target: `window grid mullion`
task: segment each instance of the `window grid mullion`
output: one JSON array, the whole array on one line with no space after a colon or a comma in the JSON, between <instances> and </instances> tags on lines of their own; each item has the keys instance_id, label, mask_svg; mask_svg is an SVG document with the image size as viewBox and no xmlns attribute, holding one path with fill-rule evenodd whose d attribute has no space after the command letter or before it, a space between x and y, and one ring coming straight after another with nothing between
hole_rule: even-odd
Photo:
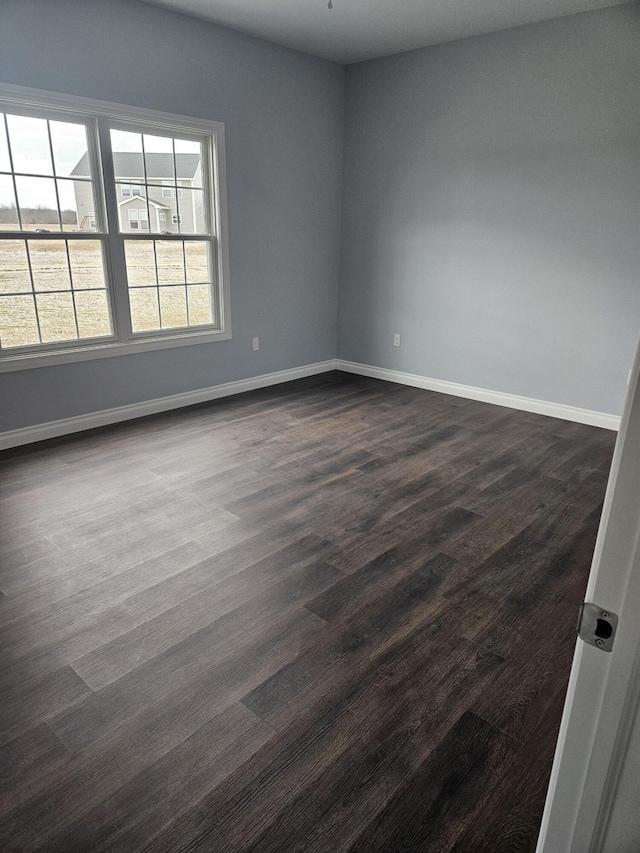
<instances>
[{"instance_id":1,"label":"window grid mullion","mask_svg":"<svg viewBox=\"0 0 640 853\"><path fill-rule=\"evenodd\" d=\"M189 304L188 293L187 274L186 257L186 245L183 239L182 246L183 268L185 286L185 302L186 308L187 326L191 325L190 324Z\"/></svg>"},{"instance_id":2,"label":"window grid mullion","mask_svg":"<svg viewBox=\"0 0 640 853\"><path fill-rule=\"evenodd\" d=\"M151 222L149 201L148 180L146 165L146 156L145 135L143 131L140 135L141 136L142 152L142 161L143 169L144 187L145 199L147 211L147 232L151 234Z\"/></svg>"},{"instance_id":3,"label":"window grid mullion","mask_svg":"<svg viewBox=\"0 0 640 853\"><path fill-rule=\"evenodd\" d=\"M48 119L46 119L47 137L48 141L52 167L54 187L57 207L58 221L60 232L63 232L62 214L60 202L58 185L56 168L54 158L54 153L50 129L50 123Z\"/></svg>"},{"instance_id":4,"label":"window grid mullion","mask_svg":"<svg viewBox=\"0 0 640 853\"><path fill-rule=\"evenodd\" d=\"M16 177L14 169L14 165L11 140L9 135L9 131L6 113L3 113L3 118L7 143L7 148L11 170L11 175L14 192L18 222L20 231L24 230L18 196Z\"/></svg>"},{"instance_id":5,"label":"window grid mullion","mask_svg":"<svg viewBox=\"0 0 640 853\"><path fill-rule=\"evenodd\" d=\"M31 261L29 241L25 239L25 247L31 283L33 301L40 345L43 343L42 338L37 300L36 298L35 283Z\"/></svg>"},{"instance_id":6,"label":"window grid mullion","mask_svg":"<svg viewBox=\"0 0 640 853\"><path fill-rule=\"evenodd\" d=\"M175 138L172 138L172 156L174 173L173 177L174 183L173 193L175 194L175 204L177 220L176 222L178 233L180 236L182 232L182 220L180 199L178 195L178 178L177 161L175 149ZM185 283L186 281L186 269L185 271Z\"/></svg>"},{"instance_id":7,"label":"window grid mullion","mask_svg":"<svg viewBox=\"0 0 640 853\"><path fill-rule=\"evenodd\" d=\"M200 234L188 233L184 234L162 233L142 234L134 232L126 232L121 235L127 241L139 239L143 240L156 239L167 242L172 241L205 242L213 242L215 237L209 234Z\"/></svg>"},{"instance_id":8,"label":"window grid mullion","mask_svg":"<svg viewBox=\"0 0 640 853\"><path fill-rule=\"evenodd\" d=\"M157 252L157 242L154 238L153 243L154 260L155 270L155 277L156 281L155 288L156 297L158 305L158 311L159 325L160 329L163 329L162 314L162 307L160 297L160 289L159 274Z\"/></svg>"},{"instance_id":9,"label":"window grid mullion","mask_svg":"<svg viewBox=\"0 0 640 853\"><path fill-rule=\"evenodd\" d=\"M62 180L71 180L74 182L92 183L92 179L79 176L56 176L39 174L19 171L12 173L19 177L26 177L42 179L43 178L58 177ZM0 170L0 175L11 176L12 172L9 172Z\"/></svg>"},{"instance_id":10,"label":"window grid mullion","mask_svg":"<svg viewBox=\"0 0 640 853\"><path fill-rule=\"evenodd\" d=\"M40 232L24 230L25 231L0 231L0 240L36 239L43 242L64 239L72 241L90 241L97 240L110 236L105 232L98 231L81 233L75 232L48 232L44 233Z\"/></svg>"},{"instance_id":11,"label":"window grid mullion","mask_svg":"<svg viewBox=\"0 0 640 853\"><path fill-rule=\"evenodd\" d=\"M212 238L217 236L219 225L217 215L217 195L215 185L213 165L214 147L215 143L212 138L208 138L202 156L203 207L206 231ZM209 198L205 198L204 191L205 186L211 188Z\"/></svg>"},{"instance_id":12,"label":"window grid mullion","mask_svg":"<svg viewBox=\"0 0 640 853\"><path fill-rule=\"evenodd\" d=\"M209 257L209 265L208 276L213 285L210 288L210 300L212 304L211 310L215 317L215 321L218 326L221 322L222 305L218 280L219 260L219 242L217 238L211 240L211 251Z\"/></svg>"},{"instance_id":13,"label":"window grid mullion","mask_svg":"<svg viewBox=\"0 0 640 853\"><path fill-rule=\"evenodd\" d=\"M68 241L65 239L65 246L68 269L69 273L70 289L74 314L74 319L76 330L76 335L79 340L80 338L79 327L77 313L77 308L74 290L74 282L69 250Z\"/></svg>"},{"instance_id":14,"label":"window grid mullion","mask_svg":"<svg viewBox=\"0 0 640 853\"><path fill-rule=\"evenodd\" d=\"M77 293L88 293L105 292L105 287L95 288L87 287L83 288L81 287L74 290ZM32 291L18 291L12 292L2 293L2 297L13 297L28 296L32 294ZM51 294L69 293L71 291L68 289L61 289L42 291L42 293Z\"/></svg>"},{"instance_id":15,"label":"window grid mullion","mask_svg":"<svg viewBox=\"0 0 640 853\"><path fill-rule=\"evenodd\" d=\"M132 334L126 276L126 263L124 253L124 241L119 233L119 211L117 199L113 157L110 138L109 119L101 116L96 122L96 132L101 154L99 164L101 168L102 186L106 217L106 239L104 244L104 253L107 271L112 319L116 336L120 340L126 342L132 340Z\"/></svg>"}]
</instances>

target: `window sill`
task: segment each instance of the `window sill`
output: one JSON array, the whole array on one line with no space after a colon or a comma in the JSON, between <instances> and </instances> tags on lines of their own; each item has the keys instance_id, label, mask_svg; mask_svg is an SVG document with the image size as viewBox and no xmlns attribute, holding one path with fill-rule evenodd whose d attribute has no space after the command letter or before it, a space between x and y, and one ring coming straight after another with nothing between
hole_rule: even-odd
<instances>
[{"instance_id":1,"label":"window sill","mask_svg":"<svg viewBox=\"0 0 640 853\"><path fill-rule=\"evenodd\" d=\"M47 352L5 356L0 357L0 374L17 370L32 369L59 364L78 362L108 357L120 356L177 347L187 346L231 339L231 330L207 330L200 332L190 332L186 334L178 334L167 337L146 338L125 342L110 342L102 344L92 344L86 347L76 346Z\"/></svg>"}]
</instances>

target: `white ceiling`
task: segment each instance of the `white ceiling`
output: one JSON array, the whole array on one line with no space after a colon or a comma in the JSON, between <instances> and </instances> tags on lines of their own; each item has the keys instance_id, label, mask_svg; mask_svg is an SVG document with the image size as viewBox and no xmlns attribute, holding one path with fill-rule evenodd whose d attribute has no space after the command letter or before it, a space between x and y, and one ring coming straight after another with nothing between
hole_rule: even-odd
<instances>
[{"instance_id":1,"label":"white ceiling","mask_svg":"<svg viewBox=\"0 0 640 853\"><path fill-rule=\"evenodd\" d=\"M628 0L333 0L333 10L327 8L327 0L145 0L151 3L211 21L218 24L292 48L345 64L392 54L416 48L589 10L621 4Z\"/></svg>"}]
</instances>

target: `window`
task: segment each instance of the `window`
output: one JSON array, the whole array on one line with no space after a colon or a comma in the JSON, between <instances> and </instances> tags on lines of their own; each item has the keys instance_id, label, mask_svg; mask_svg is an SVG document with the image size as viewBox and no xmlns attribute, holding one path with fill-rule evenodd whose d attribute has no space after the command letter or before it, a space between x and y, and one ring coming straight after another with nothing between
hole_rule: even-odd
<instances>
[{"instance_id":1,"label":"window","mask_svg":"<svg viewBox=\"0 0 640 853\"><path fill-rule=\"evenodd\" d=\"M196 119L186 125L184 119L142 110L0 86L0 370L230 338L225 224L223 125ZM168 212L174 231L165 231Z\"/></svg>"},{"instance_id":2,"label":"window","mask_svg":"<svg viewBox=\"0 0 640 853\"><path fill-rule=\"evenodd\" d=\"M182 188L178 185L173 185L171 181L162 180L162 197L165 198L176 198L174 197L182 198Z\"/></svg>"},{"instance_id":3,"label":"window","mask_svg":"<svg viewBox=\"0 0 640 853\"><path fill-rule=\"evenodd\" d=\"M134 209L128 209L128 226L129 230L136 230L140 229L145 230L149 229L148 215L146 210Z\"/></svg>"},{"instance_id":4,"label":"window","mask_svg":"<svg viewBox=\"0 0 640 853\"><path fill-rule=\"evenodd\" d=\"M120 188L122 196L126 197L137 196L142 196L142 187L137 184L121 184Z\"/></svg>"}]
</instances>

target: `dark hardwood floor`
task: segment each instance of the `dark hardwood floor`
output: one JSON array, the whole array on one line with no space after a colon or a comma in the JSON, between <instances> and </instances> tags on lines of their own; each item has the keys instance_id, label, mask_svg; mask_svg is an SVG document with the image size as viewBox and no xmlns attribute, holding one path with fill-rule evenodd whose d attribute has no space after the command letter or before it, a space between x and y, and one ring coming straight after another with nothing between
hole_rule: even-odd
<instances>
[{"instance_id":1,"label":"dark hardwood floor","mask_svg":"<svg viewBox=\"0 0 640 853\"><path fill-rule=\"evenodd\" d=\"M6 453L0 465L0 634L1 641L0 842L1 851L92 851L304 853L524 853L534 850L571 662L578 606L583 598L615 437L605 430L345 374L328 375Z\"/></svg>"}]
</instances>

